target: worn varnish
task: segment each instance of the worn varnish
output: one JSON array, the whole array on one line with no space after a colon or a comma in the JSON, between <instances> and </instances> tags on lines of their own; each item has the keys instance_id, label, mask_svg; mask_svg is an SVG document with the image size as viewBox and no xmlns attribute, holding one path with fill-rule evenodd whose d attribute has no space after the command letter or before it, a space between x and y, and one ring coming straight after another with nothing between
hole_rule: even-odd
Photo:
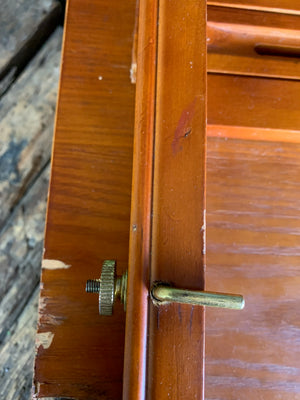
<instances>
[{"instance_id":1,"label":"worn varnish","mask_svg":"<svg viewBox=\"0 0 300 400\"><path fill-rule=\"evenodd\" d=\"M135 1L109 3L103 0L88 2L70 0L67 15L64 51L57 114L50 194L47 221L44 258L51 261L43 264L37 349L34 383L34 397L68 397L78 399L121 399L122 386L125 314L121 305L115 307L113 317L99 317L96 296L85 294L85 279L99 277L102 259L117 259L118 273L127 268L128 256L134 98L134 86L130 81L130 69L135 10Z\"/></svg>"}]
</instances>

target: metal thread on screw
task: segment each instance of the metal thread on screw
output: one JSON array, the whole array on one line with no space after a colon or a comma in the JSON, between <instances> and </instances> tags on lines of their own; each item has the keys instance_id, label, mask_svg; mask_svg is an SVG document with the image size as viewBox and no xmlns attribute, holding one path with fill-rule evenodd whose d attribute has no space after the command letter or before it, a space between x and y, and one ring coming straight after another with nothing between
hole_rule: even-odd
<instances>
[{"instance_id":1,"label":"metal thread on screw","mask_svg":"<svg viewBox=\"0 0 300 400\"><path fill-rule=\"evenodd\" d=\"M89 293L99 293L100 291L100 279L94 279L92 280L88 280L86 283L86 292Z\"/></svg>"},{"instance_id":2,"label":"metal thread on screw","mask_svg":"<svg viewBox=\"0 0 300 400\"><path fill-rule=\"evenodd\" d=\"M121 276L115 276L116 260L104 260L102 266L101 275L100 279L91 279L86 282L86 293L99 293L99 311L100 315L112 315L113 311L113 307L115 299L119 299L124 305L124 310L126 310L127 279L127 271Z\"/></svg>"}]
</instances>

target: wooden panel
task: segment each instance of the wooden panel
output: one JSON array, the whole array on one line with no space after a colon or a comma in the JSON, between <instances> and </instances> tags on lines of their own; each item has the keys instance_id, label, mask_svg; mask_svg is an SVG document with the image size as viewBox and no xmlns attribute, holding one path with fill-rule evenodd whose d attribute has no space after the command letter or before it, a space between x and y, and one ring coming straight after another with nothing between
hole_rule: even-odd
<instances>
[{"instance_id":1,"label":"wooden panel","mask_svg":"<svg viewBox=\"0 0 300 400\"><path fill-rule=\"evenodd\" d=\"M298 0L208 0L208 5L219 5L234 8L240 8L260 10L269 11L275 11L281 13L300 14L300 5Z\"/></svg>"},{"instance_id":2,"label":"wooden panel","mask_svg":"<svg viewBox=\"0 0 300 400\"><path fill-rule=\"evenodd\" d=\"M295 79L299 79L300 75L300 66L299 62L300 48L300 16L244 10L233 10L229 8L212 7L208 7L208 25L207 29L208 53L208 71L226 73L248 75L276 77Z\"/></svg>"},{"instance_id":3,"label":"wooden panel","mask_svg":"<svg viewBox=\"0 0 300 400\"><path fill-rule=\"evenodd\" d=\"M125 2L89 1L69 0L59 98L58 104L50 195L47 222L42 279L35 373L35 398L48 397L68 397L78 399L121 399L122 383L125 315L121 304L115 307L113 317L102 317L98 315L97 296L87 295L84 290L86 279L99 276L102 259L117 259L119 272L127 268L128 254L134 100L134 87L130 81L130 69L135 10L135 1Z\"/></svg>"},{"instance_id":4,"label":"wooden panel","mask_svg":"<svg viewBox=\"0 0 300 400\"><path fill-rule=\"evenodd\" d=\"M205 233L204 194L205 133L206 113L206 48L205 37L206 3L189 0L182 2L165 1L159 3L159 16L155 136L152 241L151 282L158 280L172 282L176 287L191 288L204 288L204 237ZM203 399L203 376L204 346L203 337L204 321L202 308L171 304L157 308L151 303L150 307L149 326L148 372L147 392L149 399Z\"/></svg>"},{"instance_id":5,"label":"wooden panel","mask_svg":"<svg viewBox=\"0 0 300 400\"><path fill-rule=\"evenodd\" d=\"M275 129L292 130L300 130L300 82L274 79L254 78L214 74L208 74L208 123L214 125L222 125L254 127Z\"/></svg>"},{"instance_id":6,"label":"wooden panel","mask_svg":"<svg viewBox=\"0 0 300 400\"><path fill-rule=\"evenodd\" d=\"M262 398L266 400L298 400L300 391L299 307L300 295L299 289L300 281L299 221L300 199L299 185L300 167L300 144L293 143L253 141L221 138L208 138L207 193L207 257L206 284L207 290L237 292L245 294L246 305L244 311L240 312L206 309L206 399L213 400L221 399L226 400L238 399L243 400Z\"/></svg>"}]
</instances>

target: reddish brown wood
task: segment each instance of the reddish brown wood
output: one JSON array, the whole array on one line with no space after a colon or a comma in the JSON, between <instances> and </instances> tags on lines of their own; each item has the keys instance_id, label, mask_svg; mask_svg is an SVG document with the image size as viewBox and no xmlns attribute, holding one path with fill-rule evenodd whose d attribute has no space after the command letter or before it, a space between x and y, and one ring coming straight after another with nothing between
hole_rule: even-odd
<instances>
[{"instance_id":1,"label":"reddish brown wood","mask_svg":"<svg viewBox=\"0 0 300 400\"><path fill-rule=\"evenodd\" d=\"M299 79L300 75L299 59L300 53L300 16L294 15L278 14L278 13L243 10L233 10L229 8L213 7L208 7L208 25L207 29L208 53L208 72L214 72L244 75L276 77L294 79Z\"/></svg>"},{"instance_id":2,"label":"reddish brown wood","mask_svg":"<svg viewBox=\"0 0 300 400\"><path fill-rule=\"evenodd\" d=\"M151 220L152 192L153 151L154 133L156 68L157 16L157 1L141 0L140 4L137 61L136 103L135 118L135 130L132 187L132 197L129 256L126 325L124 371L123 399L134 400L142 400L145 396L148 319L148 298L150 266Z\"/></svg>"},{"instance_id":3,"label":"reddish brown wood","mask_svg":"<svg viewBox=\"0 0 300 400\"><path fill-rule=\"evenodd\" d=\"M207 209L207 254L206 285L208 290L239 292L244 293L246 304L245 309L240 312L206 309L206 398L213 400L251 399L278 400L298 400L300 391L299 304L300 300L299 255L299 223L300 195L299 188L300 166L300 144L283 142L285 137L272 142L220 138L208 138Z\"/></svg>"},{"instance_id":4,"label":"reddish brown wood","mask_svg":"<svg viewBox=\"0 0 300 400\"><path fill-rule=\"evenodd\" d=\"M208 5L218 5L233 8L260 10L264 11L273 12L292 14L300 14L300 6L298 0L207 0Z\"/></svg>"},{"instance_id":5,"label":"reddish brown wood","mask_svg":"<svg viewBox=\"0 0 300 400\"><path fill-rule=\"evenodd\" d=\"M207 125L207 137L221 137L226 139L230 138L235 139L239 139L255 141L264 141L277 142L300 143L300 132L295 130L295 131L280 129L261 128L245 127L236 126L216 125Z\"/></svg>"},{"instance_id":6,"label":"reddish brown wood","mask_svg":"<svg viewBox=\"0 0 300 400\"><path fill-rule=\"evenodd\" d=\"M172 282L176 287L191 288L204 288L204 237L205 233L204 196L205 133L206 111L206 51L205 34L206 6L204 2L188 1L181 2L165 1L159 3L156 110L152 237L151 282L158 280ZM179 305L167 305L157 309L150 301L147 394L149 399L203 399L204 323L204 313L202 308Z\"/></svg>"},{"instance_id":7,"label":"reddish brown wood","mask_svg":"<svg viewBox=\"0 0 300 400\"><path fill-rule=\"evenodd\" d=\"M102 259L117 259L118 274L127 268L128 255L130 205L134 95L135 88L130 81L130 71L135 9L135 1L108 2L103 0L84 1L70 0L67 16L59 99L58 105L45 245L45 259L58 260L64 264L45 262L42 276L38 344L35 369L35 397L68 397L76 399L120 399L122 395L122 384L125 316L122 305L116 304L113 317L99 317L96 296L85 294L85 282L87 278L99 277ZM60 268L52 270L53 265ZM65 264L70 268L62 268Z\"/></svg>"},{"instance_id":8,"label":"reddish brown wood","mask_svg":"<svg viewBox=\"0 0 300 400\"><path fill-rule=\"evenodd\" d=\"M224 75L220 74L208 74L208 124L215 125L221 125L255 127L274 129L291 130L291 131L300 130L300 81L294 81L262 78Z\"/></svg>"}]
</instances>

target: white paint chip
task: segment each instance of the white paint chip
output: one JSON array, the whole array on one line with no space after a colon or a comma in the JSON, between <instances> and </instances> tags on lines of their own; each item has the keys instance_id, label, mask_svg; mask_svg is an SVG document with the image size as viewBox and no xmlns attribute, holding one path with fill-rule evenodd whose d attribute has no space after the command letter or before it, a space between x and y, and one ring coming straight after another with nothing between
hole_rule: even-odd
<instances>
[{"instance_id":1,"label":"white paint chip","mask_svg":"<svg viewBox=\"0 0 300 400\"><path fill-rule=\"evenodd\" d=\"M45 269L51 270L62 269L67 269L71 267L71 265L68 265L64 263L63 262L58 260L54 260L44 259L42 262L42 268Z\"/></svg>"},{"instance_id":2,"label":"white paint chip","mask_svg":"<svg viewBox=\"0 0 300 400\"><path fill-rule=\"evenodd\" d=\"M50 347L54 337L54 333L50 332L45 332L41 333L38 333L36 337L36 344L37 350L41 345L44 349L48 349Z\"/></svg>"},{"instance_id":3,"label":"white paint chip","mask_svg":"<svg viewBox=\"0 0 300 400\"><path fill-rule=\"evenodd\" d=\"M102 76L98 76L98 80L103 80L103 77Z\"/></svg>"}]
</instances>

